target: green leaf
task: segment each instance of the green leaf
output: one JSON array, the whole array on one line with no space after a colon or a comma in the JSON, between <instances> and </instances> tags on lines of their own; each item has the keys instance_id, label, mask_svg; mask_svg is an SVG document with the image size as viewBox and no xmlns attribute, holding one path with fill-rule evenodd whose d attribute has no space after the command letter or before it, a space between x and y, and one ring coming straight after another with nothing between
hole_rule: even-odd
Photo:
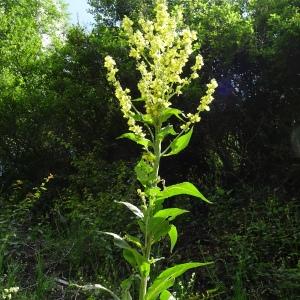
<instances>
[{"instance_id":1,"label":"green leaf","mask_svg":"<svg viewBox=\"0 0 300 300\"><path fill-rule=\"evenodd\" d=\"M153 121L151 115L147 114L143 114L139 113L141 114L136 114L133 116L134 120L141 122L144 122L150 125L153 125Z\"/></svg>"},{"instance_id":2,"label":"green leaf","mask_svg":"<svg viewBox=\"0 0 300 300\"><path fill-rule=\"evenodd\" d=\"M142 185L145 186L151 182L153 178L153 168L146 162L143 159L139 161L135 168L135 171L137 178Z\"/></svg>"},{"instance_id":3,"label":"green leaf","mask_svg":"<svg viewBox=\"0 0 300 300\"><path fill-rule=\"evenodd\" d=\"M199 267L206 266L212 264L212 262L201 263L199 262L192 262L188 263L185 263L177 265L176 265L165 270L157 277L155 281L158 280L158 281L161 279L171 277L175 278L181 275L190 269Z\"/></svg>"},{"instance_id":4,"label":"green leaf","mask_svg":"<svg viewBox=\"0 0 300 300\"><path fill-rule=\"evenodd\" d=\"M120 299L125 300L132 300L132 299L131 295L129 291L124 291L122 295L122 298Z\"/></svg>"},{"instance_id":5,"label":"green leaf","mask_svg":"<svg viewBox=\"0 0 300 300\"><path fill-rule=\"evenodd\" d=\"M199 198L204 201L208 203L213 203L204 197L204 196L192 183L188 182L184 182L182 183L176 184L165 188L163 191L157 192L157 200L159 201L164 200L164 199L183 194L193 196Z\"/></svg>"},{"instance_id":6,"label":"green leaf","mask_svg":"<svg viewBox=\"0 0 300 300\"><path fill-rule=\"evenodd\" d=\"M166 219L170 221L175 219L176 217L180 215L188 212L189 211L178 208L166 208L168 209L163 209L158 211L154 216L153 218L159 218Z\"/></svg>"},{"instance_id":7,"label":"green leaf","mask_svg":"<svg viewBox=\"0 0 300 300\"><path fill-rule=\"evenodd\" d=\"M142 244L139 238L132 236L128 234L126 234L124 238L126 240L129 242L133 243L135 245L140 248L142 248Z\"/></svg>"},{"instance_id":8,"label":"green leaf","mask_svg":"<svg viewBox=\"0 0 300 300\"><path fill-rule=\"evenodd\" d=\"M132 211L138 218L142 219L144 218L144 214L143 213L139 208L132 204L128 202L118 201L115 202L118 203L125 205L130 211Z\"/></svg>"},{"instance_id":9,"label":"green leaf","mask_svg":"<svg viewBox=\"0 0 300 300\"><path fill-rule=\"evenodd\" d=\"M151 115L147 114L143 114L142 116L142 120L148 124L153 125L154 122L153 121Z\"/></svg>"},{"instance_id":10,"label":"green leaf","mask_svg":"<svg viewBox=\"0 0 300 300\"><path fill-rule=\"evenodd\" d=\"M145 300L156 300L162 291L166 290L174 285L175 279L176 278L170 277L166 278L165 278L158 281L155 280L151 287L148 290L146 295Z\"/></svg>"},{"instance_id":11,"label":"green leaf","mask_svg":"<svg viewBox=\"0 0 300 300\"><path fill-rule=\"evenodd\" d=\"M168 120L171 116L175 115L178 119L182 120L182 117L181 119L180 114L182 114L182 111L178 109L172 108L169 108L165 109L162 113L161 117L161 121L164 122Z\"/></svg>"},{"instance_id":12,"label":"green leaf","mask_svg":"<svg viewBox=\"0 0 300 300\"><path fill-rule=\"evenodd\" d=\"M160 300L176 300L172 294L167 290L163 291L160 295Z\"/></svg>"},{"instance_id":13,"label":"green leaf","mask_svg":"<svg viewBox=\"0 0 300 300\"><path fill-rule=\"evenodd\" d=\"M133 268L138 269L137 263L134 255L129 249L124 249L123 252L123 256L124 258Z\"/></svg>"},{"instance_id":14,"label":"green leaf","mask_svg":"<svg viewBox=\"0 0 300 300\"><path fill-rule=\"evenodd\" d=\"M126 138L131 140L147 148L151 145L151 141L145 138L141 138L137 137L134 133L125 133L123 134L116 139Z\"/></svg>"},{"instance_id":15,"label":"green leaf","mask_svg":"<svg viewBox=\"0 0 300 300\"><path fill-rule=\"evenodd\" d=\"M126 279L121 282L122 295L121 299L124 300L132 300L132 297L130 293L130 289L134 280L137 275L131 275Z\"/></svg>"},{"instance_id":16,"label":"green leaf","mask_svg":"<svg viewBox=\"0 0 300 300\"><path fill-rule=\"evenodd\" d=\"M146 300L156 300L159 295L173 285L176 278L184 273L190 269L211 264L211 262L205 263L192 262L190 263L180 264L173 267L169 268L164 271L155 279L153 283L148 290L146 296Z\"/></svg>"},{"instance_id":17,"label":"green leaf","mask_svg":"<svg viewBox=\"0 0 300 300\"><path fill-rule=\"evenodd\" d=\"M130 245L120 236L117 234L109 232L100 232L106 235L112 236L114 239L114 244L119 247L123 249L131 249Z\"/></svg>"},{"instance_id":18,"label":"green leaf","mask_svg":"<svg viewBox=\"0 0 300 300\"><path fill-rule=\"evenodd\" d=\"M169 234L171 245L170 250L171 254L176 244L178 236L178 233L176 227L172 224L170 227L170 229L168 233L168 236Z\"/></svg>"},{"instance_id":19,"label":"green leaf","mask_svg":"<svg viewBox=\"0 0 300 300\"><path fill-rule=\"evenodd\" d=\"M187 133L179 137L177 137L170 143L171 150L170 152L164 155L164 156L168 156L177 154L183 150L187 147L191 138L193 132L193 128L191 128Z\"/></svg>"},{"instance_id":20,"label":"green leaf","mask_svg":"<svg viewBox=\"0 0 300 300\"><path fill-rule=\"evenodd\" d=\"M139 271L142 276L148 276L150 273L150 263L146 260L144 256L143 256L137 251L134 249L130 248L128 249L124 249L123 254L123 255L127 262Z\"/></svg>"},{"instance_id":21,"label":"green leaf","mask_svg":"<svg viewBox=\"0 0 300 300\"><path fill-rule=\"evenodd\" d=\"M170 232L171 226L169 222L173 220L178 216L189 211L177 208L169 208L167 209L163 209L158 211L150 220L148 229L153 238L153 241L156 242L160 240L160 238L164 237L165 236ZM174 234L173 237L175 237Z\"/></svg>"},{"instance_id":22,"label":"green leaf","mask_svg":"<svg viewBox=\"0 0 300 300\"><path fill-rule=\"evenodd\" d=\"M150 221L149 224L148 229L154 241L155 242L159 240L163 237L167 235L170 229L170 226L169 221L164 218L153 217Z\"/></svg>"},{"instance_id":23,"label":"green leaf","mask_svg":"<svg viewBox=\"0 0 300 300\"><path fill-rule=\"evenodd\" d=\"M134 276L132 275L130 276L121 282L121 286L122 290L129 290L131 288L133 280L134 280Z\"/></svg>"},{"instance_id":24,"label":"green leaf","mask_svg":"<svg viewBox=\"0 0 300 300\"><path fill-rule=\"evenodd\" d=\"M169 125L165 127L161 129L161 130L158 136L159 136L159 139L162 140L168 135L175 135L177 134L174 129L173 126L174 125Z\"/></svg>"}]
</instances>

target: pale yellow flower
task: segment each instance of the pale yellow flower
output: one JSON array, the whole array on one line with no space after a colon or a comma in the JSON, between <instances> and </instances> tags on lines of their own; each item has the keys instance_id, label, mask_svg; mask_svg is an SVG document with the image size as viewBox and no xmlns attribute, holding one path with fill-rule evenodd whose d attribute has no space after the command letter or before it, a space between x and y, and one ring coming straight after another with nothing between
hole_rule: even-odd
<instances>
[{"instance_id":1,"label":"pale yellow flower","mask_svg":"<svg viewBox=\"0 0 300 300\"><path fill-rule=\"evenodd\" d=\"M181 9L177 8L173 14L169 14L166 0L156 0L155 15L154 21L145 20L142 17L139 21L140 29L133 31L133 22L127 17L123 18L122 28L127 36L130 47L130 51L129 55L137 60L137 69L141 75L138 85L139 92L144 103L144 113L147 113L152 119L154 123L158 122L164 110L172 106L171 97L176 94L181 95L183 88L193 80L199 77L198 73L203 65L203 58L199 53L195 58L195 62L191 69L191 74L187 77L181 77L184 68L193 52L193 44L197 38L196 32L182 26L183 13ZM124 117L128 119L128 123L129 129L137 135L141 137L145 136L142 126L136 124L130 95L127 89L123 90L120 83L116 78L117 69L115 61L110 57L105 58L105 66L108 70L108 80L115 86L116 96L119 100ZM187 114L187 121L180 127L186 130L195 123L201 120L199 114L205 110L209 110L209 106L213 98L213 93L217 85L215 79L207 85L207 93L202 97L195 114Z\"/></svg>"},{"instance_id":2,"label":"pale yellow flower","mask_svg":"<svg viewBox=\"0 0 300 300\"><path fill-rule=\"evenodd\" d=\"M124 118L128 119L127 124L128 122L129 130L132 131L137 137L141 138L145 138L145 134L142 127L136 124L136 122L134 119L134 113L132 109L132 103L130 94L130 90L128 88L124 89L122 87L120 83L116 78L117 68L116 69L116 64L112 57L108 56L106 56L104 66L107 68L108 72L107 79L114 85L115 89L115 95L116 97L119 101L122 113L123 113Z\"/></svg>"},{"instance_id":3,"label":"pale yellow flower","mask_svg":"<svg viewBox=\"0 0 300 300\"><path fill-rule=\"evenodd\" d=\"M181 129L185 130L189 130L190 126L196 123L200 122L201 119L200 114L201 112L210 110L210 105L214 98L212 96L214 92L218 85L215 79L212 79L210 83L208 84L207 85L207 89L206 93L200 100L200 102L197 108L197 112L194 114L189 113L187 116L188 121L185 124L181 125Z\"/></svg>"}]
</instances>

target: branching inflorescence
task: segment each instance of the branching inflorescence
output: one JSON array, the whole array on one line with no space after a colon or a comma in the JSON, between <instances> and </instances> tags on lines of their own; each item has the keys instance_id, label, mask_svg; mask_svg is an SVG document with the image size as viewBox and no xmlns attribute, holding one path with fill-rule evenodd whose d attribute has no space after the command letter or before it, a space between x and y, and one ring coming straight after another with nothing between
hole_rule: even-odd
<instances>
[{"instance_id":1,"label":"branching inflorescence","mask_svg":"<svg viewBox=\"0 0 300 300\"><path fill-rule=\"evenodd\" d=\"M159 169L161 157L175 155L187 147L192 134L194 124L201 120L201 112L209 110L209 106L213 99L213 94L217 86L217 81L213 78L207 86L206 94L201 98L195 113L184 114L181 110L172 107L172 98L181 95L185 87L198 77L198 73L203 65L202 55L198 54L188 76L183 77L183 71L193 51L193 44L197 38L196 33L183 25L183 14L181 8L176 8L173 14L169 14L165 0L157 0L155 10L156 15L154 21L139 19L139 29L134 30L132 21L126 16L122 23L122 28L128 39L130 47L130 56L136 60L136 68L141 74L138 86L140 98L132 99L130 90L123 87L116 77L118 71L115 60L108 55L105 59L105 66L108 71L108 80L114 87L116 97L119 101L123 116L127 121L130 132L121 136L132 140L143 147L143 154L135 169L137 177L142 187L137 191L141 201L141 206L137 207L127 202L120 202L136 215L143 238L133 237L127 234L124 238L114 233L106 233L113 237L116 245L122 248L124 257L133 269L133 275L123 282L123 294L122 299L132 299L130 293L131 283L137 276L140 282L139 295L139 300L174 299L168 289L173 285L175 278L189 269L208 264L194 262L176 265L162 272L154 281L151 277L151 267L157 259L152 252L152 246L166 236L170 237L172 252L177 240L177 229L170 221L188 211L177 208L163 209L163 203L165 199L182 194L193 196L209 202L192 183L185 182L166 187L160 184ZM178 119L180 131L176 132L169 119L174 116ZM150 280L153 284L148 288Z\"/></svg>"}]
</instances>

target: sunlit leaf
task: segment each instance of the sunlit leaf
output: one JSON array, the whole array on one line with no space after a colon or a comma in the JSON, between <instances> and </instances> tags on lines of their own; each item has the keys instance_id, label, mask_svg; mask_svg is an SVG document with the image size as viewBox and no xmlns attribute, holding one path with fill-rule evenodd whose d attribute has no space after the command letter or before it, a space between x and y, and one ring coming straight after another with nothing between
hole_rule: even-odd
<instances>
[{"instance_id":1,"label":"sunlit leaf","mask_svg":"<svg viewBox=\"0 0 300 300\"><path fill-rule=\"evenodd\" d=\"M176 227L172 224L170 227L170 229L168 233L168 236L169 234L171 245L170 250L171 254L176 244L178 236L178 233Z\"/></svg>"},{"instance_id":2,"label":"sunlit leaf","mask_svg":"<svg viewBox=\"0 0 300 300\"><path fill-rule=\"evenodd\" d=\"M146 300L156 300L159 295L164 291L171 287L174 283L175 279L176 278L184 273L190 269L211 264L211 262L206 263L202 263L192 262L190 263L180 264L173 267L169 268L164 271L155 279L153 283L149 288L146 295Z\"/></svg>"},{"instance_id":3,"label":"sunlit leaf","mask_svg":"<svg viewBox=\"0 0 300 300\"><path fill-rule=\"evenodd\" d=\"M149 232L152 236L155 243L157 241L161 238L167 235L170 229L170 225L168 220L166 220L166 218L153 217L150 221L148 227Z\"/></svg>"},{"instance_id":4,"label":"sunlit leaf","mask_svg":"<svg viewBox=\"0 0 300 300\"><path fill-rule=\"evenodd\" d=\"M103 234L111 236L114 238L114 244L119 247L125 249L129 249L131 248L129 244L120 236L117 234L109 232L100 232Z\"/></svg>"},{"instance_id":5,"label":"sunlit leaf","mask_svg":"<svg viewBox=\"0 0 300 300\"><path fill-rule=\"evenodd\" d=\"M176 300L176 298L174 298L174 296L167 290L163 291L160 295L160 300Z\"/></svg>"},{"instance_id":6,"label":"sunlit leaf","mask_svg":"<svg viewBox=\"0 0 300 300\"><path fill-rule=\"evenodd\" d=\"M191 138L193 132L193 128L191 128L187 133L179 137L177 137L172 141L170 145L171 151L165 154L164 155L164 156L168 156L177 154L183 150L187 147Z\"/></svg>"},{"instance_id":7,"label":"sunlit leaf","mask_svg":"<svg viewBox=\"0 0 300 300\"><path fill-rule=\"evenodd\" d=\"M188 212L189 211L178 208L166 208L168 209L163 209L157 212L154 216L154 218L159 218L166 219L170 221L175 219L176 217L180 215Z\"/></svg>"},{"instance_id":8,"label":"sunlit leaf","mask_svg":"<svg viewBox=\"0 0 300 300\"><path fill-rule=\"evenodd\" d=\"M142 256L139 252L134 249L130 248L126 249L124 249L123 254L124 258L135 268L139 271L142 276L148 276L150 272L150 263L146 260L144 256Z\"/></svg>"},{"instance_id":9,"label":"sunlit leaf","mask_svg":"<svg viewBox=\"0 0 300 300\"><path fill-rule=\"evenodd\" d=\"M161 116L161 121L163 122L167 121L170 117L175 116L179 119L182 120L182 117L181 119L180 114L182 114L182 111L178 109L172 108L168 108L164 110Z\"/></svg>"},{"instance_id":10,"label":"sunlit leaf","mask_svg":"<svg viewBox=\"0 0 300 300\"><path fill-rule=\"evenodd\" d=\"M138 266L134 255L129 249L124 249L123 252L123 256L124 258L131 266L137 270L138 270Z\"/></svg>"},{"instance_id":11,"label":"sunlit leaf","mask_svg":"<svg viewBox=\"0 0 300 300\"><path fill-rule=\"evenodd\" d=\"M157 200L160 200L159 201L164 199L183 194L193 196L199 198L204 201L208 203L212 203L208 200L204 196L192 183L188 182L185 182L177 184L166 187L163 191L156 192Z\"/></svg>"},{"instance_id":12,"label":"sunlit leaf","mask_svg":"<svg viewBox=\"0 0 300 300\"><path fill-rule=\"evenodd\" d=\"M130 211L131 211L139 218L144 218L144 214L143 213L139 208L132 204L128 202L118 201L115 202L125 205Z\"/></svg>"},{"instance_id":13,"label":"sunlit leaf","mask_svg":"<svg viewBox=\"0 0 300 300\"><path fill-rule=\"evenodd\" d=\"M167 209L163 209L159 211L151 218L149 222L148 229L153 238L154 242L158 241L169 233L171 226L169 222L173 220L178 216L189 211L177 208L169 208Z\"/></svg>"},{"instance_id":14,"label":"sunlit leaf","mask_svg":"<svg viewBox=\"0 0 300 300\"><path fill-rule=\"evenodd\" d=\"M133 243L135 245L140 248L142 248L142 244L139 238L132 236L133 235L126 234L124 238L126 240L129 242Z\"/></svg>"},{"instance_id":15,"label":"sunlit leaf","mask_svg":"<svg viewBox=\"0 0 300 300\"><path fill-rule=\"evenodd\" d=\"M168 135L175 135L177 134L174 129L173 126L174 125L169 125L161 129L160 134L159 132L159 136L160 140L162 140Z\"/></svg>"},{"instance_id":16,"label":"sunlit leaf","mask_svg":"<svg viewBox=\"0 0 300 300\"><path fill-rule=\"evenodd\" d=\"M131 140L147 148L151 145L151 141L145 138L141 138L137 136L133 133L126 133L122 134L122 135L118 137L118 139L122 138L126 138Z\"/></svg>"}]
</instances>

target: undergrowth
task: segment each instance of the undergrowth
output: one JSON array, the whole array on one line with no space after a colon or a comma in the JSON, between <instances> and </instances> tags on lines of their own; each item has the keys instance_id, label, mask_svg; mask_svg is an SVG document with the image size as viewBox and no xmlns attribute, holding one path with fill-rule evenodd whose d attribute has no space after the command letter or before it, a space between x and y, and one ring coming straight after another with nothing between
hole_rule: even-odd
<instances>
[{"instance_id":1,"label":"undergrowth","mask_svg":"<svg viewBox=\"0 0 300 300\"><path fill-rule=\"evenodd\" d=\"M108 299L104 295L91 292L83 292L64 283L86 284L92 282L100 283L117 290L121 281L130 271L120 259L118 250L105 242L99 231L104 228L116 229L116 223L123 224L125 230L130 216L117 205L111 211L106 208L116 204L112 201L134 197L134 182L130 181L126 169L123 164L123 175L115 179L122 191L122 185L132 185L132 193L112 195L108 188L98 192L85 190L83 194L67 191L57 199L52 199L51 208L38 214L35 209L46 198L33 199L27 196L23 200L18 198L22 194L17 187L8 200L0 197L0 293L12 287L19 287L19 291L11 294L12 299L54 299ZM206 210L194 208L191 200L190 210L197 215L183 231L178 233L182 236L182 241L169 260L183 261L187 258L210 259L215 262L214 266L186 275L174 288L177 298L195 300L205 299L232 300L254 299L261 300L267 299L290 300L299 299L300 291L299 234L299 204L296 198L292 199L264 188L257 190L245 186L235 190L224 190L219 188L211 199L216 203ZM184 248L187 242L192 239L196 242L194 246ZM167 245L158 250L163 254L167 249Z\"/></svg>"}]
</instances>

